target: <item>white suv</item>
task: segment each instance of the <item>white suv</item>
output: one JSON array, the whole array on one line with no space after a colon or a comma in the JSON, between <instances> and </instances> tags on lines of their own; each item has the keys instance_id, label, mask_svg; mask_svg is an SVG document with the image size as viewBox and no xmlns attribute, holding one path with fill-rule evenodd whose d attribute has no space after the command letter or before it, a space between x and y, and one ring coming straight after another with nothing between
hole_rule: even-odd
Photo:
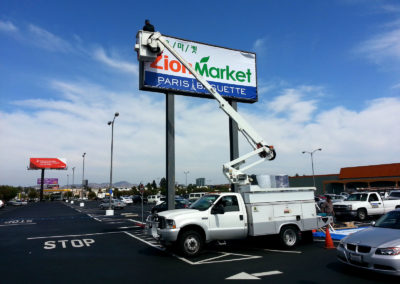
<instances>
[{"instance_id":1,"label":"white suv","mask_svg":"<svg viewBox=\"0 0 400 284\"><path fill-rule=\"evenodd\" d=\"M0 208L4 208L5 207L5 203L1 200L0 201Z\"/></svg>"}]
</instances>

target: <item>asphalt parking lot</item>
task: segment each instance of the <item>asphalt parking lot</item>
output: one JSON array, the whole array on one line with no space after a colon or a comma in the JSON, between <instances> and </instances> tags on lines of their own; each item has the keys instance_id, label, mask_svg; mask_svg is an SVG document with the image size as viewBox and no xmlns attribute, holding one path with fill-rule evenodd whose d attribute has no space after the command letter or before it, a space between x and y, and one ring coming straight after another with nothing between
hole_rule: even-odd
<instances>
[{"instance_id":1,"label":"asphalt parking lot","mask_svg":"<svg viewBox=\"0 0 400 284\"><path fill-rule=\"evenodd\" d=\"M170 283L199 282L218 283L223 281L252 280L288 283L396 283L399 279L345 266L337 261L335 250L325 250L323 242L316 241L310 244L300 244L295 250L287 251L281 249L272 237L233 242L222 245L210 245L198 258L186 259L159 246L157 242L144 234L140 224L142 218L140 205L130 205L122 210L116 210L114 216L105 216L105 211L98 209L98 201L86 201L84 207L80 207L78 203L55 202L30 203L21 207L12 207L8 206L0 211L0 283ZM151 204L144 207L144 220L149 213Z\"/></svg>"}]
</instances>

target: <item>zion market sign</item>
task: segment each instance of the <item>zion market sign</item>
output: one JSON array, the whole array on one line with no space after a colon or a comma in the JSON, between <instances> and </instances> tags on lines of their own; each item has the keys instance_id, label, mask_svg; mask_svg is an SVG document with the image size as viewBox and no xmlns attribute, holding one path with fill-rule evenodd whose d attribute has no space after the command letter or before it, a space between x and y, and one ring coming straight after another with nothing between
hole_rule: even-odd
<instances>
[{"instance_id":1,"label":"zion market sign","mask_svg":"<svg viewBox=\"0 0 400 284\"><path fill-rule=\"evenodd\" d=\"M209 82L225 99L246 102L253 102L257 101L256 57L254 53L247 52L219 47L170 37L166 37L169 42L185 59L192 67L194 63L195 70ZM168 50L164 50L163 54L157 57L154 62L146 62L140 64L140 89L161 92L177 93L185 95L202 97L213 98L208 92L190 73Z\"/></svg>"}]
</instances>

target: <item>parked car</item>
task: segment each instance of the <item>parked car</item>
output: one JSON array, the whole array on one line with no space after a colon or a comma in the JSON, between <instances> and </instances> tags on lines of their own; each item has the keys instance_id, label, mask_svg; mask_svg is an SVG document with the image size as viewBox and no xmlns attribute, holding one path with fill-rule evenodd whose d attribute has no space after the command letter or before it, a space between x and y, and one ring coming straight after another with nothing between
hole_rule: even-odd
<instances>
[{"instance_id":1,"label":"parked car","mask_svg":"<svg viewBox=\"0 0 400 284\"><path fill-rule=\"evenodd\" d=\"M193 203L208 193L206 192L197 192L195 193L190 193L189 196L188 200L192 203Z\"/></svg>"},{"instance_id":2,"label":"parked car","mask_svg":"<svg viewBox=\"0 0 400 284\"><path fill-rule=\"evenodd\" d=\"M394 190L390 192L388 197L387 198L391 200L400 199L400 190Z\"/></svg>"},{"instance_id":3,"label":"parked car","mask_svg":"<svg viewBox=\"0 0 400 284\"><path fill-rule=\"evenodd\" d=\"M395 209L400 208L400 200L382 200L381 196L376 192L362 192L351 194L345 201L336 203L333 205L336 217L352 216L356 217L361 221L365 220L369 216L378 215L382 215Z\"/></svg>"},{"instance_id":4,"label":"parked car","mask_svg":"<svg viewBox=\"0 0 400 284\"><path fill-rule=\"evenodd\" d=\"M187 208L190 206L190 202L188 200L180 198L175 198L175 209L180 209ZM167 204L165 201L161 203L157 205L156 205L151 209L151 213L153 214L164 211L168 210L167 205Z\"/></svg>"},{"instance_id":5,"label":"parked car","mask_svg":"<svg viewBox=\"0 0 400 284\"><path fill-rule=\"evenodd\" d=\"M142 196L140 195L134 195L133 197L132 195L132 200L134 204L137 204L142 202ZM148 202L148 201L147 197L143 197L143 204L147 204Z\"/></svg>"},{"instance_id":6,"label":"parked car","mask_svg":"<svg viewBox=\"0 0 400 284\"><path fill-rule=\"evenodd\" d=\"M400 209L388 213L380 218L373 226L364 230L351 234L340 241L337 251L338 260L346 264L387 274L400 275Z\"/></svg>"},{"instance_id":7,"label":"parked car","mask_svg":"<svg viewBox=\"0 0 400 284\"><path fill-rule=\"evenodd\" d=\"M126 205L125 203L118 199L112 199L111 202L111 208L114 209L123 209ZM109 200L105 201L104 200L100 203L99 207L102 209L108 209L110 205Z\"/></svg>"},{"instance_id":8,"label":"parked car","mask_svg":"<svg viewBox=\"0 0 400 284\"><path fill-rule=\"evenodd\" d=\"M5 207L5 203L1 200L0 201L0 208L4 208Z\"/></svg>"},{"instance_id":9,"label":"parked car","mask_svg":"<svg viewBox=\"0 0 400 284\"><path fill-rule=\"evenodd\" d=\"M132 198L131 197L123 196L121 197L121 201L125 203L126 204L132 204L133 202Z\"/></svg>"},{"instance_id":10,"label":"parked car","mask_svg":"<svg viewBox=\"0 0 400 284\"><path fill-rule=\"evenodd\" d=\"M347 198L350 194L346 192L341 192L339 195L345 196Z\"/></svg>"},{"instance_id":11,"label":"parked car","mask_svg":"<svg viewBox=\"0 0 400 284\"><path fill-rule=\"evenodd\" d=\"M14 206L18 206L27 205L27 201L17 199L13 199L13 200L8 201L8 204Z\"/></svg>"},{"instance_id":12,"label":"parked car","mask_svg":"<svg viewBox=\"0 0 400 284\"><path fill-rule=\"evenodd\" d=\"M149 195L148 197L147 195L148 203L153 203L157 204L157 201L158 203L161 199L161 198L165 197L164 198L166 197L162 195Z\"/></svg>"}]
</instances>

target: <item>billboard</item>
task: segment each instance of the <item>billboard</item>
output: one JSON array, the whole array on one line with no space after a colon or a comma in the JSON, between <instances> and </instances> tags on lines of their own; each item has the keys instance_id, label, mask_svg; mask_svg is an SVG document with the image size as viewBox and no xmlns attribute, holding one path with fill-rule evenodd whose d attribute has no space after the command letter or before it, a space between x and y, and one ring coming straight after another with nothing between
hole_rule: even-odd
<instances>
[{"instance_id":1,"label":"billboard","mask_svg":"<svg viewBox=\"0 0 400 284\"><path fill-rule=\"evenodd\" d=\"M54 185L58 185L58 178L44 178L44 180L43 184ZM41 184L42 179L40 178L37 179L37 184Z\"/></svg>"},{"instance_id":2,"label":"billboard","mask_svg":"<svg viewBox=\"0 0 400 284\"><path fill-rule=\"evenodd\" d=\"M67 169L66 159L64 158L30 158L30 162L29 169Z\"/></svg>"},{"instance_id":3,"label":"billboard","mask_svg":"<svg viewBox=\"0 0 400 284\"><path fill-rule=\"evenodd\" d=\"M172 47L178 51L183 58L190 63L192 67L210 83L224 99L252 103L258 101L257 90L256 61L256 54L251 52L237 50L186 40L168 36L164 36ZM159 92L167 92L199 97L214 98L166 48L164 51L154 62L148 62L140 63L140 90L145 90Z\"/></svg>"}]
</instances>

